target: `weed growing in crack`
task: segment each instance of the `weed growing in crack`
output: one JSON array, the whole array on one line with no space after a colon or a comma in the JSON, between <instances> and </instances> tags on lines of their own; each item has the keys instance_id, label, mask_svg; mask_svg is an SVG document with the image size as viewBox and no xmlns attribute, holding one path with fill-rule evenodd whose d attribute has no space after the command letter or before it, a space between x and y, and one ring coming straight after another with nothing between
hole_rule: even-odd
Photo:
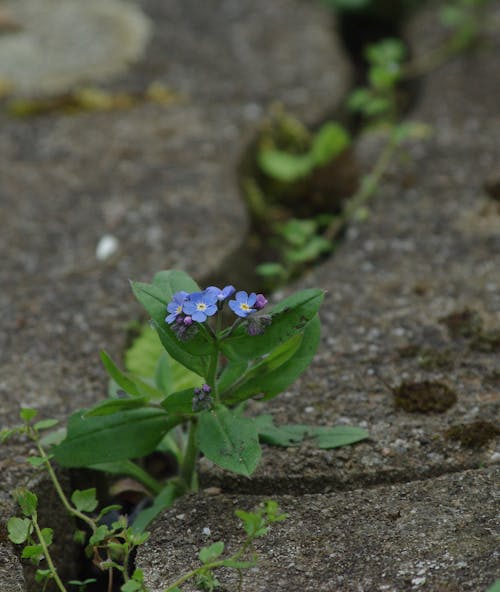
<instances>
[{"instance_id":1,"label":"weed growing in crack","mask_svg":"<svg viewBox=\"0 0 500 592\"><path fill-rule=\"evenodd\" d=\"M150 535L146 532L137 532L128 525L127 517L120 514L116 520L105 520L120 506L112 505L97 510L96 488L73 491L71 497L67 496L51 464L51 455L47 453L40 432L55 425L57 420L45 420L33 423L38 411L26 408L21 410L22 426L1 431L1 441L5 440L14 433L25 434L32 440L40 455L27 458L33 467L42 467L46 470L61 501L69 515L77 521L82 528L76 528L73 537L76 542L84 546L86 555L97 569L108 574L108 592L115 590L114 584L118 573L120 592L148 592L142 569L133 569L131 558L135 548L144 543ZM273 524L284 520L287 516L279 511L278 503L269 500L259 505L252 513L237 509L234 514L241 520L246 537L237 550L229 556L224 557L225 542L219 541L201 549L198 555L201 565L180 576L171 584L163 592L181 592L179 586L194 578L202 589L212 592L219 586L215 571L222 567L238 570L241 591L243 570L256 566L258 558L253 546L254 540L265 535ZM61 580L50 548L53 542L54 532L51 528L41 527L38 518L38 499L36 494L25 488L20 488L13 493L23 517L16 516L9 518L7 525L9 539L16 545L23 545L21 558L29 561L37 567L35 580L44 592L52 581L60 592L68 592L67 585L81 592L85 592L88 586L96 582L94 578L83 580L69 580L66 585Z\"/></svg>"},{"instance_id":2,"label":"weed growing in crack","mask_svg":"<svg viewBox=\"0 0 500 592\"><path fill-rule=\"evenodd\" d=\"M69 418L66 429L40 438L40 431L52 428L56 422L48 420L32 423L37 411L26 409L22 411L23 427L2 431L1 441L16 431L25 434L36 444L38 456L28 458L31 465L46 469L67 512L86 527L76 532L76 540L85 546L86 554L98 569L108 571L110 592L114 581L122 582L121 592L145 591L140 570L131 573L130 557L133 550L147 539L146 527L159 512L171 506L178 497L198 488L197 461L201 454L223 469L249 477L258 466L261 456L260 443L289 447L311 437L319 448L333 448L354 443L368 437L366 430L350 426L320 427L301 425L276 426L270 415L248 417L244 415L245 403L252 398L271 399L288 387L310 364L319 343L320 325L318 312L325 293L317 289L301 290L271 307L264 295L235 290L234 286L201 288L183 271L170 270L157 273L151 284L132 282L132 291L149 314L164 352L162 356L154 359L155 375L152 380L141 375L120 370L107 354L102 352L101 359L113 382L110 397L90 408L77 411ZM93 488L75 491L68 500L52 467L52 459L66 467L85 467L131 477L151 494L151 504L126 519L117 505L106 506L96 514L98 503ZM188 578L198 576L210 590L215 586L212 571L218 567L246 568L254 564L242 558L256 537L264 534L271 523L282 519L274 504L252 514L238 513L248 534L241 550L226 559L219 559L224 547L220 543L201 552L203 566L182 577L170 592ZM24 493L17 500L31 499L32 503L24 518L12 522L11 539L19 544L27 542L33 553L24 556L38 562L44 558L48 568L39 570L37 578L55 581L61 591L66 590L58 578L50 554L51 532L40 530L36 518L36 495ZM178 474L160 482L133 460L154 451L168 451L177 458ZM175 361L189 387L174 389L171 359ZM86 587L86 582L74 581L75 586Z\"/></svg>"}]
</instances>

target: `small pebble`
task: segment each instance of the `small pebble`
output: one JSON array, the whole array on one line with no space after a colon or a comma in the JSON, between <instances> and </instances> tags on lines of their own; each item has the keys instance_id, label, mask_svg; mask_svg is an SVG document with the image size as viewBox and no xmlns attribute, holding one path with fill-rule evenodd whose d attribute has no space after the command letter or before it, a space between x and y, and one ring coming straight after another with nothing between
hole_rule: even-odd
<instances>
[{"instance_id":1,"label":"small pebble","mask_svg":"<svg viewBox=\"0 0 500 592\"><path fill-rule=\"evenodd\" d=\"M203 535L208 537L209 536L211 535L211 531L209 527L204 527L202 531Z\"/></svg>"},{"instance_id":2,"label":"small pebble","mask_svg":"<svg viewBox=\"0 0 500 592\"><path fill-rule=\"evenodd\" d=\"M119 246L119 242L117 238L112 235L104 235L99 241L96 248L96 258L100 261L104 261L108 259L118 251Z\"/></svg>"}]
</instances>

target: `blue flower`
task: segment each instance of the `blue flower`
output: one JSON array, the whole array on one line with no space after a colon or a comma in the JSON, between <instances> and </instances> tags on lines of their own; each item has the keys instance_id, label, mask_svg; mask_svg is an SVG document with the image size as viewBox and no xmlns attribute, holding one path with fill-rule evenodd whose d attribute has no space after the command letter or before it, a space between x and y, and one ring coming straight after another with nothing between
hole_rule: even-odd
<instances>
[{"instance_id":1,"label":"blue flower","mask_svg":"<svg viewBox=\"0 0 500 592\"><path fill-rule=\"evenodd\" d=\"M256 294L252 292L249 296L246 291L240 291L236 293L235 300L229 300L229 306L233 311L237 315L244 318L250 314L256 312L256 308L253 308L257 298Z\"/></svg>"},{"instance_id":2,"label":"blue flower","mask_svg":"<svg viewBox=\"0 0 500 592\"><path fill-rule=\"evenodd\" d=\"M217 295L218 302L222 302L234 294L235 290L234 286L228 285L221 290L217 287L213 286L208 287L206 290Z\"/></svg>"},{"instance_id":3,"label":"blue flower","mask_svg":"<svg viewBox=\"0 0 500 592\"><path fill-rule=\"evenodd\" d=\"M186 291L180 291L173 295L173 299L167 306L167 310L170 314L166 316L165 320L168 324L172 324L176 319L179 315L183 313L183 306L187 299L189 295Z\"/></svg>"},{"instance_id":4,"label":"blue flower","mask_svg":"<svg viewBox=\"0 0 500 592\"><path fill-rule=\"evenodd\" d=\"M204 322L208 316L212 316L217 313L217 304L218 298L214 290L207 289L202 292L191 293L184 303L182 308L184 313L190 316L195 322Z\"/></svg>"}]
</instances>

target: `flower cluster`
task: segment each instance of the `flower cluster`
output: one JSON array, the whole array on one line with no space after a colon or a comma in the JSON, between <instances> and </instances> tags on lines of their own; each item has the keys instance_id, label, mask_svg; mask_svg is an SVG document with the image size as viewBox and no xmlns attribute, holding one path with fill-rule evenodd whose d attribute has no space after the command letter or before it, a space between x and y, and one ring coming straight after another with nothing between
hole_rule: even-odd
<instances>
[{"instance_id":1,"label":"flower cluster","mask_svg":"<svg viewBox=\"0 0 500 592\"><path fill-rule=\"evenodd\" d=\"M237 317L244 319L256 312L261 310L267 305L267 300L263 294L249 293L242 291L236 292L234 286L228 285L221 289L211 286L202 291L189 293L184 291L177 292L167 306L167 314L165 320L180 339L184 340L190 337L196 329L193 323L203 323L209 318L221 311L226 301L228 301L228 306ZM266 317L267 321L261 322L253 319L251 334L257 334L261 332L260 328L270 324L270 317ZM230 299L233 295L235 299ZM259 329L255 330L258 325Z\"/></svg>"}]
</instances>

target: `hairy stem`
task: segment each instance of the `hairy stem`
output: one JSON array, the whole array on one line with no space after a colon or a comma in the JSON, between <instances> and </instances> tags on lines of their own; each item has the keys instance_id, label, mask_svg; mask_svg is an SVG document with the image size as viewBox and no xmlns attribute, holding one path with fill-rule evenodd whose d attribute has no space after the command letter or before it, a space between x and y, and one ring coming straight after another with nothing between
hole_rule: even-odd
<instances>
[{"instance_id":1,"label":"hairy stem","mask_svg":"<svg viewBox=\"0 0 500 592\"><path fill-rule=\"evenodd\" d=\"M180 469L180 476L189 491L194 489L194 480L198 450L196 438L197 423L195 419L190 420L189 428L188 439L182 462Z\"/></svg>"},{"instance_id":2,"label":"hairy stem","mask_svg":"<svg viewBox=\"0 0 500 592\"><path fill-rule=\"evenodd\" d=\"M37 433L34 430L30 437L34 440L40 455L43 459L46 467L55 489L61 501L66 509L70 514L86 523L94 533L97 528L95 521L72 506L63 490L52 466L50 460L41 444Z\"/></svg>"},{"instance_id":3,"label":"hairy stem","mask_svg":"<svg viewBox=\"0 0 500 592\"><path fill-rule=\"evenodd\" d=\"M43 550L44 555L54 580L56 584L61 592L67 592L67 591L58 574L47 546L38 523L36 512L31 517L34 528L38 538L40 544Z\"/></svg>"}]
</instances>

